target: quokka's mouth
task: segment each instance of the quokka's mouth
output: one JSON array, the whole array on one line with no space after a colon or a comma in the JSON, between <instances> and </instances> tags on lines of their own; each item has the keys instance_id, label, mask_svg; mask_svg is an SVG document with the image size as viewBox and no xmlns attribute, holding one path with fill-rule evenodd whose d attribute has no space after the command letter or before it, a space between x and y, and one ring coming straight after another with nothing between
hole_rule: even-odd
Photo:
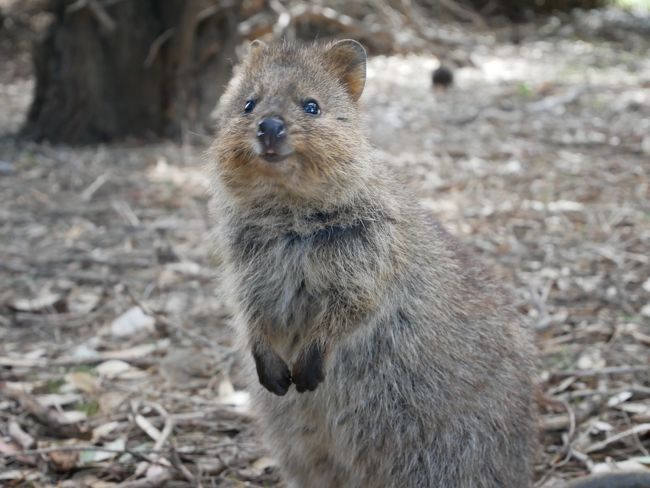
<instances>
[{"instance_id":1,"label":"quokka's mouth","mask_svg":"<svg viewBox=\"0 0 650 488\"><path fill-rule=\"evenodd\" d=\"M286 159L292 154L291 152L283 154L279 153L271 152L267 152L260 155L260 158L270 163L277 163L282 161Z\"/></svg>"}]
</instances>

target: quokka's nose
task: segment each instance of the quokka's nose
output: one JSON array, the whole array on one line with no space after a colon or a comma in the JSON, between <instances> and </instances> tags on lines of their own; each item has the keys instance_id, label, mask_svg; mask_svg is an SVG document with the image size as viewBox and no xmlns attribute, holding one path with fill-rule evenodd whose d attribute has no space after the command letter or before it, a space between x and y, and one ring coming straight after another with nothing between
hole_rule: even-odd
<instances>
[{"instance_id":1,"label":"quokka's nose","mask_svg":"<svg viewBox=\"0 0 650 488\"><path fill-rule=\"evenodd\" d=\"M267 117L260 121L258 125L257 136L266 151L273 150L277 145L280 142L286 137L286 131L284 121L278 117Z\"/></svg>"}]
</instances>

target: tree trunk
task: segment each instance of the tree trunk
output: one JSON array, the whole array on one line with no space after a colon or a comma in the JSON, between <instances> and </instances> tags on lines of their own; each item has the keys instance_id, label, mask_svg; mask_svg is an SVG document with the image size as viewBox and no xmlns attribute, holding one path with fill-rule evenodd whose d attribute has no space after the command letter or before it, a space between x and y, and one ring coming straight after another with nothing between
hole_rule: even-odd
<instances>
[{"instance_id":1,"label":"tree trunk","mask_svg":"<svg viewBox=\"0 0 650 488\"><path fill-rule=\"evenodd\" d=\"M229 77L237 39L238 3L225 0L52 0L54 20L45 37L36 47L34 54L36 79L35 94L24 130L25 134L38 140L79 144L128 138L179 137L184 129L203 132L213 109Z\"/></svg>"}]
</instances>

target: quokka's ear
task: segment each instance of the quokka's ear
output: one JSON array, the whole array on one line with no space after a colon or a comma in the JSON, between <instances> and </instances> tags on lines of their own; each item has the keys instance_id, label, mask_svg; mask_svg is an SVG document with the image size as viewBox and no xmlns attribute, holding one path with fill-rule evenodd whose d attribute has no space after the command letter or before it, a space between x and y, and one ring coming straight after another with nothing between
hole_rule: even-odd
<instances>
[{"instance_id":1,"label":"quokka's ear","mask_svg":"<svg viewBox=\"0 0 650 488\"><path fill-rule=\"evenodd\" d=\"M259 39L256 39L251 42L249 46L248 53L248 59L254 60L260 56L267 48L267 44Z\"/></svg>"},{"instance_id":2,"label":"quokka's ear","mask_svg":"<svg viewBox=\"0 0 650 488\"><path fill-rule=\"evenodd\" d=\"M365 84L366 74L366 63L367 57L365 49L359 42L349 39L333 42L326 50L325 55L330 68L337 74L343 83L351 97L354 101L358 100L362 93Z\"/></svg>"}]
</instances>

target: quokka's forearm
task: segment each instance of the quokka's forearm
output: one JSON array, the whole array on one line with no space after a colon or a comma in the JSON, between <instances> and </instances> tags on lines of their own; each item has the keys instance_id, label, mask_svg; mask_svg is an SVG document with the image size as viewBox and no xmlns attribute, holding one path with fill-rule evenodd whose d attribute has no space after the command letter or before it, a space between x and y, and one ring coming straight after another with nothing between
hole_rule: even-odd
<instances>
[{"instance_id":1,"label":"quokka's forearm","mask_svg":"<svg viewBox=\"0 0 650 488\"><path fill-rule=\"evenodd\" d=\"M262 386L272 393L281 396L287 393L292 381L291 373L287 364L273 348L265 335L259 330L254 329L249 335L249 341L252 355L254 360L259 381Z\"/></svg>"}]
</instances>

